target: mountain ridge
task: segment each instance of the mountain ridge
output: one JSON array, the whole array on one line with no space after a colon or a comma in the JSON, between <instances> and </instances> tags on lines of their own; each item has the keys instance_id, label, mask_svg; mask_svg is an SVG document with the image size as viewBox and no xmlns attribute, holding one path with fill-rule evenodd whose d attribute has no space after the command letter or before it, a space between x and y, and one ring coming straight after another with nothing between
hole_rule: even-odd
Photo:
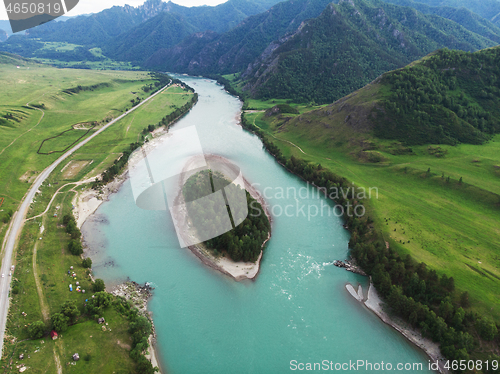
<instances>
[{"instance_id":1,"label":"mountain ridge","mask_svg":"<svg viewBox=\"0 0 500 374\"><path fill-rule=\"evenodd\" d=\"M270 97L322 103L331 102L360 88L385 72L402 67L422 57L435 50L444 47L472 51L495 45L493 41L471 32L454 22L435 15L425 15L412 8L398 6L379 1L349 0L342 0L336 5L331 3L320 16L303 24L295 34L285 38L263 56L253 69L247 69L242 78L246 81L244 88L252 97L266 99Z\"/></svg>"}]
</instances>

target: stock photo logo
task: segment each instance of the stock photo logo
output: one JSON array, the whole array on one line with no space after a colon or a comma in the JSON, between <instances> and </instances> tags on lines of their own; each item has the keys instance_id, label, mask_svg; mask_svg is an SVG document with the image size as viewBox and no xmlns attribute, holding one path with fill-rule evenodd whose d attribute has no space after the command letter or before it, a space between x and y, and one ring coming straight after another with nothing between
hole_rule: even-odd
<instances>
[{"instance_id":1,"label":"stock photo logo","mask_svg":"<svg viewBox=\"0 0 500 374\"><path fill-rule=\"evenodd\" d=\"M245 189L241 188L245 183L239 167L227 159L220 156L204 154L195 127L191 126L171 132L153 148L147 143L131 155L129 163L129 172L135 203L139 208L147 210L168 210L172 217L179 242L182 248L197 244L221 235L231 230L244 221L248 214L248 209Z\"/></svg>"},{"instance_id":2,"label":"stock photo logo","mask_svg":"<svg viewBox=\"0 0 500 374\"><path fill-rule=\"evenodd\" d=\"M4 0L5 6L12 30L14 33L32 28L55 19L65 14L72 9L78 4L79 0L34 0L30 1L8 0Z\"/></svg>"}]
</instances>

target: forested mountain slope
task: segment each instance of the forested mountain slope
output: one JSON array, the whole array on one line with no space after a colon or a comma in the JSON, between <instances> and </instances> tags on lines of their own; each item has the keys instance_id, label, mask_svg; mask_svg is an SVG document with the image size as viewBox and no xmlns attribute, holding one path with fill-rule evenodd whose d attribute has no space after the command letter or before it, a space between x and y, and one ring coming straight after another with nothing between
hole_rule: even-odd
<instances>
[{"instance_id":1,"label":"forested mountain slope","mask_svg":"<svg viewBox=\"0 0 500 374\"><path fill-rule=\"evenodd\" d=\"M433 15L426 15L407 7L396 6L378 1L350 0L341 0L338 5L330 4L318 18L308 21L291 37L282 39L271 53L266 52L259 59L259 63L254 65L243 74L243 78L249 81L245 87L255 98L287 98L299 101L314 101L318 103L328 103L348 94L368 83L384 72L401 67L442 47L472 51L495 45L494 41L469 31L455 22Z\"/></svg>"},{"instance_id":2,"label":"forested mountain slope","mask_svg":"<svg viewBox=\"0 0 500 374\"><path fill-rule=\"evenodd\" d=\"M163 12L130 30L123 33L107 42L103 49L105 54L119 60L141 63L145 57L152 55L161 46L166 47L170 47L182 41L183 39L197 31L197 28L184 20L178 15L174 13Z\"/></svg>"},{"instance_id":3,"label":"forested mountain slope","mask_svg":"<svg viewBox=\"0 0 500 374\"><path fill-rule=\"evenodd\" d=\"M146 21L162 13L169 13L176 16L184 22L195 27L197 31L204 31L210 29L219 32L227 31L247 17L264 11L274 4L279 0L230 0L225 3L216 6L186 7L170 2L163 2L159 0L149 0L137 8L127 5L122 7L116 6L90 16L83 16L63 22L50 22L29 30L28 35L46 41L66 42L83 45L100 46L121 34L125 37L127 32ZM115 44L120 40L114 40Z\"/></svg>"},{"instance_id":4,"label":"forested mountain slope","mask_svg":"<svg viewBox=\"0 0 500 374\"><path fill-rule=\"evenodd\" d=\"M464 7L438 6L430 6L414 0L383 0L394 5L409 6L425 14L434 14L449 19L458 23L471 31L488 38L500 44L500 23L496 24Z\"/></svg>"},{"instance_id":5,"label":"forested mountain slope","mask_svg":"<svg viewBox=\"0 0 500 374\"><path fill-rule=\"evenodd\" d=\"M172 49L161 49L145 62L145 66L149 68L195 74L224 74L238 72L247 68L248 64L252 62L274 41L289 33L294 32L304 20L318 16L332 0L292 0L279 3L267 11L246 19L233 29L221 35L216 35L212 33L202 33L194 35Z\"/></svg>"},{"instance_id":6,"label":"forested mountain slope","mask_svg":"<svg viewBox=\"0 0 500 374\"><path fill-rule=\"evenodd\" d=\"M459 143L480 144L489 139L493 134L500 133L500 46L472 53L460 51L440 50L404 68L386 73L370 84L328 106L291 119L283 125L282 130L289 128L300 128L305 139L313 135L317 139L324 139L326 146L331 138L340 143L348 142L356 138L356 134L370 134L375 137L400 141L407 146L429 144L447 144L454 145Z\"/></svg>"},{"instance_id":7,"label":"forested mountain slope","mask_svg":"<svg viewBox=\"0 0 500 374\"><path fill-rule=\"evenodd\" d=\"M479 15L484 18L493 22L500 26L500 2L497 0L415 0L415 2L425 4L431 6L444 6L458 8L465 8ZM391 3L394 0L390 0Z\"/></svg>"}]
</instances>

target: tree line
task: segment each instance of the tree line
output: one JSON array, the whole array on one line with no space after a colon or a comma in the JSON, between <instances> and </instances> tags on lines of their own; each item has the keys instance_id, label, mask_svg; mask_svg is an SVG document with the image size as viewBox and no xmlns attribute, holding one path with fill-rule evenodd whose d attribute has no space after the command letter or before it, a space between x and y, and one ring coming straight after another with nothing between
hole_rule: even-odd
<instances>
[{"instance_id":1,"label":"tree line","mask_svg":"<svg viewBox=\"0 0 500 374\"><path fill-rule=\"evenodd\" d=\"M368 216L344 215L344 220L351 233L349 244L352 255L363 270L372 277L373 283L383 298L396 314L421 331L422 335L439 343L442 354L449 360L500 360L500 356L492 352L481 351L481 345L491 340L498 346L500 342L499 327L489 316L480 316L468 309L470 305L468 292L460 292L455 289L454 279L443 273L440 277L435 270L429 269L425 263L418 263L409 255L402 257L395 251L387 247L382 234L371 228L372 219ZM323 187L329 190L333 187L346 189L350 187L347 180L323 168L320 164L314 165L295 157L286 158L275 144L267 139L263 131L249 121L242 115L241 122L243 127L259 135L266 149L284 166L293 173L319 187ZM354 197L340 195L336 202L344 207L362 204ZM489 370L484 369L483 373L499 373L490 366Z\"/></svg>"}]
</instances>

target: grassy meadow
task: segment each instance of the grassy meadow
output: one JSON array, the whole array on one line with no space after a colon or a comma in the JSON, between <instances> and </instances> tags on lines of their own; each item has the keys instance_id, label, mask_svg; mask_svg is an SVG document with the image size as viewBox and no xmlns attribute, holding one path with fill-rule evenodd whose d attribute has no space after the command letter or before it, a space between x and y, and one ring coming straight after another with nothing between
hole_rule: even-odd
<instances>
[{"instance_id":1,"label":"grassy meadow","mask_svg":"<svg viewBox=\"0 0 500 374\"><path fill-rule=\"evenodd\" d=\"M105 71L101 72L70 69L56 69L6 55L0 55L0 114L5 121L0 121L0 194L5 200L0 210L0 220L9 209L14 211L36 175L55 160L60 154L40 155L36 153L44 139L55 136L77 124L94 121L103 121L117 116L131 106L130 100L138 96L144 98L148 96L140 89L144 84L151 82L146 72L137 72ZM92 91L81 91L76 94L69 94L62 91L80 86L91 86L105 82L108 86ZM53 139L50 145L56 149L67 146L73 142L75 137L64 136ZM5 225L0 222L0 241L5 233ZM73 130L71 135L83 135L84 130ZM14 119L5 119L10 113ZM26 105L37 105L38 108Z\"/></svg>"}]
</instances>

